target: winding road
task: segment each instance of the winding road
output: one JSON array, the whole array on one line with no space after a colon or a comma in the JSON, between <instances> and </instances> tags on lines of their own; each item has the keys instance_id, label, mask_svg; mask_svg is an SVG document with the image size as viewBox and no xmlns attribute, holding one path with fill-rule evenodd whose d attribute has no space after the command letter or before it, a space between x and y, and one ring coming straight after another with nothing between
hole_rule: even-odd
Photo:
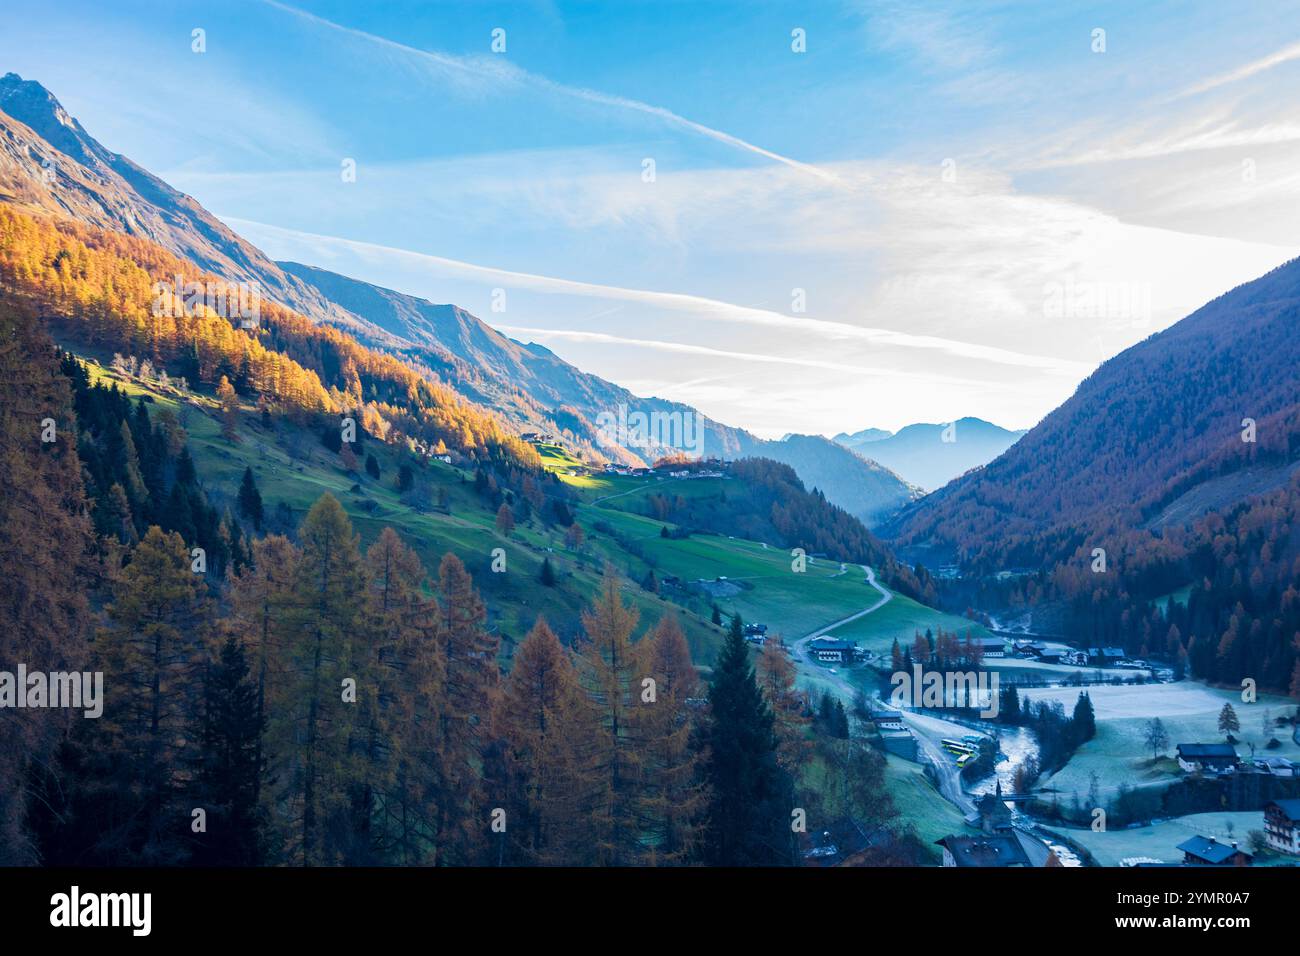
<instances>
[{"instance_id":1,"label":"winding road","mask_svg":"<svg viewBox=\"0 0 1300 956\"><path fill-rule=\"evenodd\" d=\"M949 734L949 729L937 726L943 722L904 710L903 717L917 741L918 748L935 770L939 793L965 813L973 812L974 804L962 788L960 774L951 758L943 750L938 741ZM808 648L811 641L844 625L876 611L892 600L893 594L878 583L870 566L862 565L868 583L880 593L880 599L872 605L845 618L817 629L794 642L792 649L796 664L819 683L829 683L844 695L846 702L852 702L858 688L840 674L832 674L811 658Z\"/></svg>"}]
</instances>

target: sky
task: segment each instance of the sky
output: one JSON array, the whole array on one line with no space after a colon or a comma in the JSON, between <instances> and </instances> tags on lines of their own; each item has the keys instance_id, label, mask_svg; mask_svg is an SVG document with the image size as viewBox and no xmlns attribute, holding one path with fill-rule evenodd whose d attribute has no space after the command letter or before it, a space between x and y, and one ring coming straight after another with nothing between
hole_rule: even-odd
<instances>
[{"instance_id":1,"label":"sky","mask_svg":"<svg viewBox=\"0 0 1300 956\"><path fill-rule=\"evenodd\" d=\"M692 404L717 420L769 437L982 417L1009 428L1028 428L1068 397L1097 364L1300 251L1300 2L1222 3L805 2L351 3L340 0L122 3L9 1L0 43L0 68L44 83L95 137L191 195L275 259L301 261L470 311L514 339L544 344L566 360L636 391Z\"/></svg>"}]
</instances>

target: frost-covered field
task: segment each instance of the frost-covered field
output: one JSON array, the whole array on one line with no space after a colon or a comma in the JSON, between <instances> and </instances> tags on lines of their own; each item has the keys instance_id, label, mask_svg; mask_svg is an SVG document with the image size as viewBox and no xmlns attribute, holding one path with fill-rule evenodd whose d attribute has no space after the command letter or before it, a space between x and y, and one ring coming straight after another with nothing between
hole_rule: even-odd
<instances>
[{"instance_id":1,"label":"frost-covered field","mask_svg":"<svg viewBox=\"0 0 1300 956\"><path fill-rule=\"evenodd\" d=\"M1060 772L1040 782L1040 789L1058 791L1064 799L1077 792L1082 800L1088 794L1091 773L1095 771L1102 796L1111 795L1121 782L1133 785L1167 782L1181 774L1174 762L1168 759L1153 764L1151 748L1144 742L1149 719L1159 716L1170 739L1164 755L1171 758L1178 743L1208 743L1225 741L1216 724L1224 702L1232 704L1242 728L1236 734L1238 755L1250 758L1250 743L1256 746L1256 754L1300 758L1300 747L1292 741L1289 727L1278 728L1271 733L1283 744L1280 748L1266 752L1263 719L1266 709L1272 718L1295 712L1296 701L1276 696L1261 696L1255 704L1242 703L1240 692L1214 689L1197 682L1185 681L1179 683L1094 687L1089 689L1097 720L1097 736L1081 747ZM1021 690L1022 700L1058 699L1071 714L1079 693L1079 688L1043 688Z\"/></svg>"},{"instance_id":2,"label":"frost-covered field","mask_svg":"<svg viewBox=\"0 0 1300 956\"><path fill-rule=\"evenodd\" d=\"M1102 866L1128 866L1138 859L1173 863L1182 861L1182 853L1175 847L1190 837L1200 835L1226 843L1236 841L1249 852L1248 832L1263 828L1263 811L1247 812L1216 812L1196 814L1164 821L1145 827L1096 833L1088 829L1054 828L1086 848ZM1269 852L1257 857L1257 864L1284 865L1290 863L1300 863L1300 857L1289 857Z\"/></svg>"}]
</instances>

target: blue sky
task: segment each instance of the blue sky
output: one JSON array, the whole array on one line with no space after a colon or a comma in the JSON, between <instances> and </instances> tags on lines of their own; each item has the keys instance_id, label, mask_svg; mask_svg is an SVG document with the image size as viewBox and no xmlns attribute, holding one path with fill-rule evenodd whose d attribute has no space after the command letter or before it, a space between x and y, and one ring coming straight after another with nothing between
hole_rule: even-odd
<instances>
[{"instance_id":1,"label":"blue sky","mask_svg":"<svg viewBox=\"0 0 1300 956\"><path fill-rule=\"evenodd\" d=\"M852 430L974 415L1025 428L1067 397L1097 363L1300 251L1300 5L955 3L273 3L39 4L13 0L0 41L0 67L46 84L95 136L191 194L275 257L308 262L470 310L517 339L540 341L574 363L644 393L673 398L765 435ZM205 30L206 53L191 51L192 29ZM494 29L505 30L505 53L491 51ZM356 161L355 183L339 175L345 159ZM793 30L804 30L806 52L792 50Z\"/></svg>"}]
</instances>

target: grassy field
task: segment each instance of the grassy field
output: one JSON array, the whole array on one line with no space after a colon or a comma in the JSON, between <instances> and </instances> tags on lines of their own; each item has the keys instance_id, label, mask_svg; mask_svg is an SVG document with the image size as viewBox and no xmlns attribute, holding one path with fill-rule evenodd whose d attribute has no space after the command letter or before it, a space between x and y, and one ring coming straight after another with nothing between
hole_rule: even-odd
<instances>
[{"instance_id":1,"label":"grassy field","mask_svg":"<svg viewBox=\"0 0 1300 956\"><path fill-rule=\"evenodd\" d=\"M903 819L913 824L920 838L931 852L935 863L941 858L941 851L934 842L947 835L968 832L959 810L935 790L920 765L890 754L886 758L885 776L887 788Z\"/></svg>"},{"instance_id":2,"label":"grassy field","mask_svg":"<svg viewBox=\"0 0 1300 956\"><path fill-rule=\"evenodd\" d=\"M1231 703L1240 721L1237 749L1242 758L1250 757L1250 743L1255 745L1257 754L1300 758L1300 747L1291 740L1289 728L1278 728L1272 733L1283 745L1275 750L1264 750L1263 712L1267 709L1273 718L1292 712L1296 702L1281 697L1263 696L1254 704L1243 703L1239 692L1211 688L1195 681L1137 686L1101 686L1088 689L1098 721L1095 739L1083 744L1063 769L1040 783L1040 789L1084 796L1090 787L1090 774L1096 772L1102 794L1112 794L1122 781L1130 785L1166 783L1182 773L1171 758L1178 743L1224 742L1216 723L1224 703ZM1154 761L1144 739L1147 723L1159 716L1171 741L1162 760ZM1059 700L1070 713L1080 692L1077 688L1022 689L1021 698Z\"/></svg>"},{"instance_id":3,"label":"grassy field","mask_svg":"<svg viewBox=\"0 0 1300 956\"><path fill-rule=\"evenodd\" d=\"M540 525L520 526L508 537L496 533L495 515L473 491L472 474L434 460L419 471L420 478L444 494L451 514L423 513L403 504L394 483L399 463L397 450L373 439L366 442L357 457L373 454L381 468L380 480L344 471L337 457L322 446L317 436L278 419L268 431L251 408L243 409L239 422L240 442L231 443L222 436L215 402L208 396L163 389L125 377L89 359L87 363L92 379L112 381L133 397L148 396L152 408L171 408L182 418L192 454L211 502L219 508L232 507L245 467L251 467L271 520L282 503L295 525L322 493L334 494L346 510L366 548L385 526L392 526L417 552L433 575L444 552L453 551L470 569L489 609L489 623L503 638L503 655L507 658L540 614L561 634L576 634L580 613L599 588L600 549L579 554L564 550L561 532ZM720 632L707 621L629 583L624 596L640 611L642 632L652 626L666 610L680 613L693 656L701 663L710 663L720 642ZM559 581L554 589L539 586L541 564L549 556ZM507 552L507 573L490 571L492 549L500 547Z\"/></svg>"},{"instance_id":4,"label":"grassy field","mask_svg":"<svg viewBox=\"0 0 1300 956\"><path fill-rule=\"evenodd\" d=\"M1263 829L1263 811L1244 812L1216 812L1195 814L1159 822L1145 827L1098 832L1085 828L1054 828L1087 849L1099 864L1106 866L1123 866L1139 859L1171 863L1182 861L1183 855L1176 846L1194 836L1212 837L1225 844L1235 841L1249 853L1248 831ZM1256 854L1255 865L1296 865L1300 859L1271 851Z\"/></svg>"}]
</instances>

